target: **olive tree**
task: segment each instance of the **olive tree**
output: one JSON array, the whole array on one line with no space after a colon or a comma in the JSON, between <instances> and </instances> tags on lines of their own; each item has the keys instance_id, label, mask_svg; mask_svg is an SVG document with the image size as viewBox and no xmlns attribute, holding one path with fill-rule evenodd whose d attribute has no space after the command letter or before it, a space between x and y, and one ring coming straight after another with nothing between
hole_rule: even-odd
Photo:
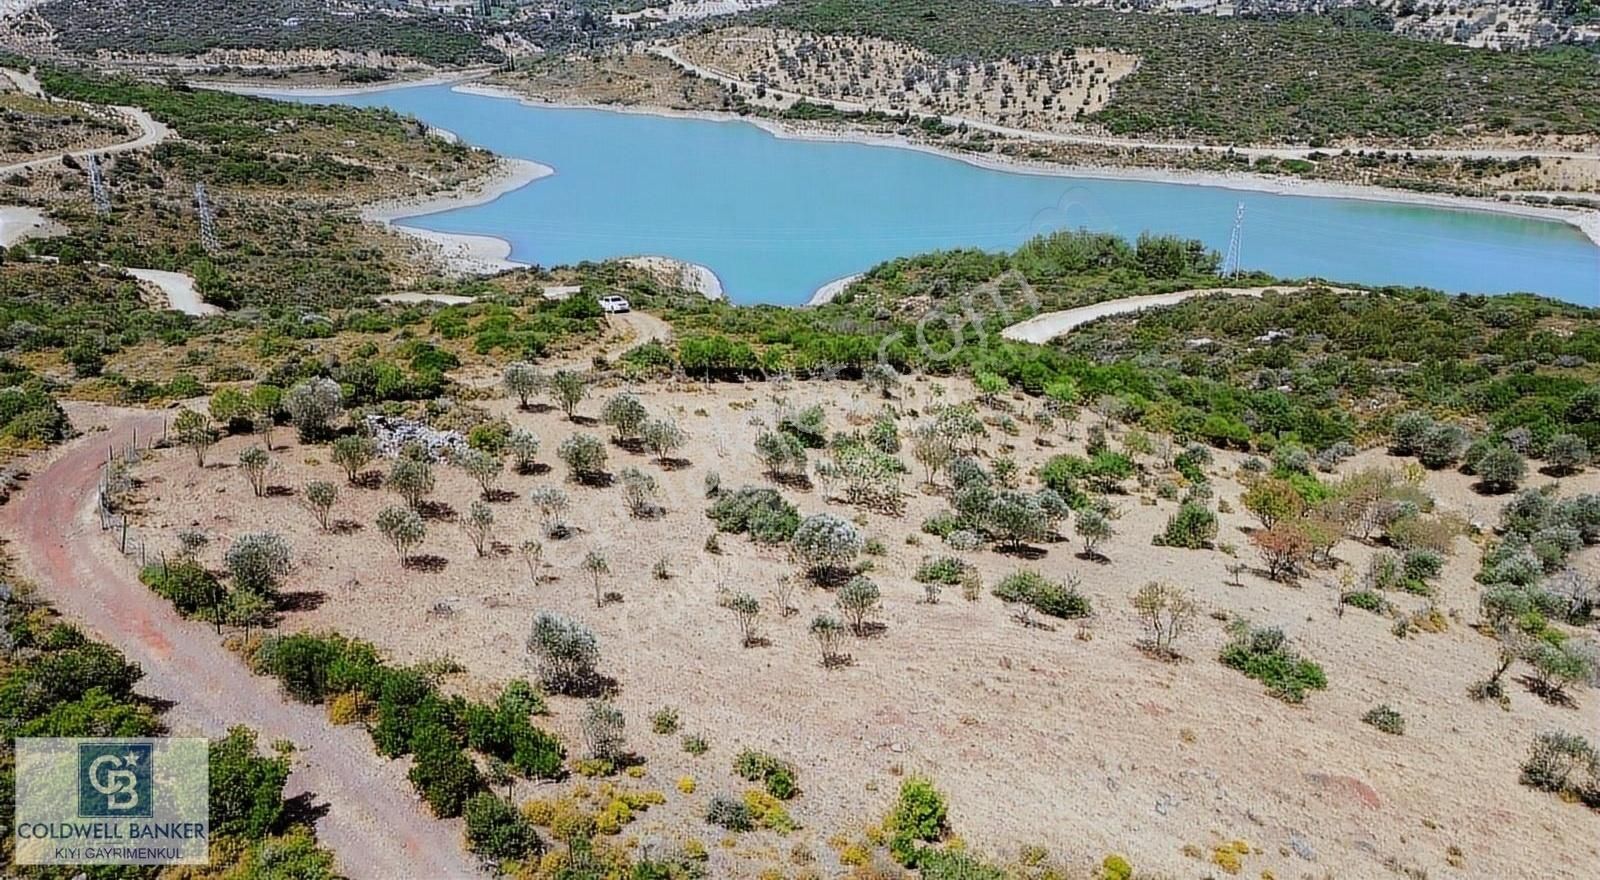
<instances>
[{"instance_id":1,"label":"olive tree","mask_svg":"<svg viewBox=\"0 0 1600 880\"><path fill-rule=\"evenodd\" d=\"M766 431L759 435L755 442L756 450L769 476L780 481L790 479L804 474L808 463L805 449L800 440L787 432L777 431Z\"/></svg>"},{"instance_id":2,"label":"olive tree","mask_svg":"<svg viewBox=\"0 0 1600 880\"><path fill-rule=\"evenodd\" d=\"M805 518L796 529L791 540L791 552L810 578L819 582L833 579L850 566L864 547L864 541L860 533L852 524L832 514L818 513Z\"/></svg>"},{"instance_id":3,"label":"olive tree","mask_svg":"<svg viewBox=\"0 0 1600 880\"><path fill-rule=\"evenodd\" d=\"M863 636L868 633L869 619L877 609L881 598L881 592L877 584L864 576L857 575L837 591L836 603L854 635Z\"/></svg>"},{"instance_id":4,"label":"olive tree","mask_svg":"<svg viewBox=\"0 0 1600 880\"><path fill-rule=\"evenodd\" d=\"M598 642L593 632L578 622L556 613L542 612L535 617L527 643L527 648L542 686L549 692L564 695L580 695L593 687L600 657Z\"/></svg>"},{"instance_id":5,"label":"olive tree","mask_svg":"<svg viewBox=\"0 0 1600 880\"><path fill-rule=\"evenodd\" d=\"M1480 485L1485 491L1496 494L1502 494L1514 490L1526 474L1526 462L1522 455L1505 445L1496 445L1484 453L1477 462L1475 469L1480 479Z\"/></svg>"},{"instance_id":6,"label":"olive tree","mask_svg":"<svg viewBox=\"0 0 1600 880\"><path fill-rule=\"evenodd\" d=\"M582 568L590 576L593 584L596 608L604 607L605 595L602 590L602 585L605 577L610 574L609 560L604 554L598 551L592 550L587 552L582 562Z\"/></svg>"},{"instance_id":7,"label":"olive tree","mask_svg":"<svg viewBox=\"0 0 1600 880\"><path fill-rule=\"evenodd\" d=\"M376 521L380 533L394 546L402 567L408 565L411 550L418 546L426 535L426 526L420 515L413 508L392 506L380 512Z\"/></svg>"},{"instance_id":8,"label":"olive tree","mask_svg":"<svg viewBox=\"0 0 1600 880\"><path fill-rule=\"evenodd\" d=\"M1103 558L1099 548L1107 540L1115 535L1115 530L1109 517L1098 509L1086 509L1079 513L1074 523L1074 531L1083 543L1083 554L1085 558L1094 559Z\"/></svg>"},{"instance_id":9,"label":"olive tree","mask_svg":"<svg viewBox=\"0 0 1600 880\"><path fill-rule=\"evenodd\" d=\"M284 415L282 389L274 385L262 383L252 387L247 399L252 431L259 437L263 445L269 452L272 448L272 437L278 419Z\"/></svg>"},{"instance_id":10,"label":"olive tree","mask_svg":"<svg viewBox=\"0 0 1600 880\"><path fill-rule=\"evenodd\" d=\"M545 378L532 364L520 361L508 364L503 373L503 383L507 391L519 398L519 408L527 409L531 397L539 392L545 383Z\"/></svg>"},{"instance_id":11,"label":"olive tree","mask_svg":"<svg viewBox=\"0 0 1600 880\"><path fill-rule=\"evenodd\" d=\"M640 430L645 444L654 454L659 463L666 463L669 457L686 443L687 438L684 432L672 419L664 417L645 421Z\"/></svg>"},{"instance_id":12,"label":"olive tree","mask_svg":"<svg viewBox=\"0 0 1600 880\"><path fill-rule=\"evenodd\" d=\"M1584 438L1576 434L1562 433L1554 436L1545 446L1544 458L1551 473L1558 476L1566 476L1579 472L1591 462L1591 452Z\"/></svg>"},{"instance_id":13,"label":"olive tree","mask_svg":"<svg viewBox=\"0 0 1600 880\"><path fill-rule=\"evenodd\" d=\"M819 614L813 620L809 628L809 632L819 645L822 665L826 668L844 664L847 660L846 656L839 651L845 629L843 623L831 615Z\"/></svg>"},{"instance_id":14,"label":"olive tree","mask_svg":"<svg viewBox=\"0 0 1600 880\"><path fill-rule=\"evenodd\" d=\"M557 451L558 456L566 465L569 471L569 477L576 482L591 484L603 483L606 479L607 454L605 445L592 435L576 434L564 439Z\"/></svg>"},{"instance_id":15,"label":"olive tree","mask_svg":"<svg viewBox=\"0 0 1600 880\"><path fill-rule=\"evenodd\" d=\"M314 481L306 485L303 494L307 507L311 509L315 516L320 528L325 531L330 528L330 522L331 510L336 502L338 495L338 487L331 482L323 481Z\"/></svg>"},{"instance_id":16,"label":"olive tree","mask_svg":"<svg viewBox=\"0 0 1600 880\"><path fill-rule=\"evenodd\" d=\"M371 437L353 435L338 438L332 443L331 452L332 461L344 471L350 484L356 484L365 468L376 459L378 452L376 441Z\"/></svg>"},{"instance_id":17,"label":"olive tree","mask_svg":"<svg viewBox=\"0 0 1600 880\"><path fill-rule=\"evenodd\" d=\"M1166 660L1176 659L1180 656L1175 648L1175 643L1193 628L1198 607L1190 592L1171 584L1159 582L1149 582L1131 600L1145 632L1141 647L1156 657Z\"/></svg>"},{"instance_id":18,"label":"olive tree","mask_svg":"<svg viewBox=\"0 0 1600 880\"><path fill-rule=\"evenodd\" d=\"M550 391L555 401L569 420L573 419L577 406L588 394L588 382L582 374L574 371L558 370L550 380Z\"/></svg>"},{"instance_id":19,"label":"olive tree","mask_svg":"<svg viewBox=\"0 0 1600 880\"><path fill-rule=\"evenodd\" d=\"M507 450L511 457L514 469L520 474L528 474L534 470L535 459L540 449L540 440L536 435L529 431L521 429L515 429L510 432L507 441Z\"/></svg>"},{"instance_id":20,"label":"olive tree","mask_svg":"<svg viewBox=\"0 0 1600 880\"><path fill-rule=\"evenodd\" d=\"M925 469L925 484L931 485L934 481L934 475L944 469L955 456L956 448L952 439L932 424L924 424L914 429L911 434L911 451L913 456Z\"/></svg>"},{"instance_id":21,"label":"olive tree","mask_svg":"<svg viewBox=\"0 0 1600 880\"><path fill-rule=\"evenodd\" d=\"M244 474L256 497L264 497L267 489L267 476L272 463L268 452L257 446L252 446L239 452L239 470Z\"/></svg>"},{"instance_id":22,"label":"olive tree","mask_svg":"<svg viewBox=\"0 0 1600 880\"><path fill-rule=\"evenodd\" d=\"M280 536L271 532L245 533L235 539L224 554L224 564L238 589L254 592L264 597L273 597L292 566L289 544Z\"/></svg>"},{"instance_id":23,"label":"olive tree","mask_svg":"<svg viewBox=\"0 0 1600 880\"><path fill-rule=\"evenodd\" d=\"M566 492L555 486L539 486L530 492L529 499L539 509L544 533L549 538L562 538L568 534L568 527L565 521L565 516L570 507L570 500Z\"/></svg>"},{"instance_id":24,"label":"olive tree","mask_svg":"<svg viewBox=\"0 0 1600 880\"><path fill-rule=\"evenodd\" d=\"M178 442L189 449L192 453L197 467L204 467L206 453L215 441L215 434L208 418L195 410L183 408L173 421L173 430Z\"/></svg>"},{"instance_id":25,"label":"olive tree","mask_svg":"<svg viewBox=\"0 0 1600 880\"><path fill-rule=\"evenodd\" d=\"M386 486L400 496L412 510L418 510L423 500L434 490L435 480L432 465L426 460L402 456L396 459L386 480Z\"/></svg>"},{"instance_id":26,"label":"olive tree","mask_svg":"<svg viewBox=\"0 0 1600 880\"><path fill-rule=\"evenodd\" d=\"M486 500L494 497L496 488L504 470L505 462L501 457L482 450L469 448L460 452L455 456L454 463L474 480L480 487L482 498Z\"/></svg>"},{"instance_id":27,"label":"olive tree","mask_svg":"<svg viewBox=\"0 0 1600 880\"><path fill-rule=\"evenodd\" d=\"M759 600L747 593L739 593L726 600L724 604L733 614L740 630L742 647L750 647L759 643L758 621L760 610Z\"/></svg>"},{"instance_id":28,"label":"olive tree","mask_svg":"<svg viewBox=\"0 0 1600 880\"><path fill-rule=\"evenodd\" d=\"M606 401L602 409L601 420L612 428L616 439L621 442L629 442L638 437L642 426L648 418L648 413L644 405L635 394L623 392L615 395Z\"/></svg>"},{"instance_id":29,"label":"olive tree","mask_svg":"<svg viewBox=\"0 0 1600 880\"><path fill-rule=\"evenodd\" d=\"M333 421L342 413L343 397L338 383L330 379L318 377L301 382L292 387L284 397L283 405L302 442L309 443L322 441L331 433Z\"/></svg>"},{"instance_id":30,"label":"olive tree","mask_svg":"<svg viewBox=\"0 0 1600 880\"><path fill-rule=\"evenodd\" d=\"M630 515L636 518L649 518L657 515L662 511L656 500L660 493L658 481L654 477L635 468L629 467L620 472L624 498Z\"/></svg>"},{"instance_id":31,"label":"olive tree","mask_svg":"<svg viewBox=\"0 0 1600 880\"><path fill-rule=\"evenodd\" d=\"M614 763L626 758L625 719L622 711L606 700L591 700L586 705L581 724L582 731L590 757L595 760Z\"/></svg>"},{"instance_id":32,"label":"olive tree","mask_svg":"<svg viewBox=\"0 0 1600 880\"><path fill-rule=\"evenodd\" d=\"M462 521L462 526L473 545L477 556L481 557L486 555L486 548L491 537L495 521L493 512L489 505L480 500L474 500L470 506L467 517Z\"/></svg>"}]
</instances>

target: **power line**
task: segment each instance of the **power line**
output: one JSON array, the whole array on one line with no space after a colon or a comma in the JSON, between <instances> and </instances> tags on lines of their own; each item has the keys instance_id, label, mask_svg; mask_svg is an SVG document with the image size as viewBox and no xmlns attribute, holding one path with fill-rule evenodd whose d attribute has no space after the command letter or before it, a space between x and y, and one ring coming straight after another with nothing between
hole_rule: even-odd
<instances>
[{"instance_id":1,"label":"power line","mask_svg":"<svg viewBox=\"0 0 1600 880\"><path fill-rule=\"evenodd\" d=\"M221 246L216 233L214 212L209 200L207 191L203 182L197 182L195 188L195 203L197 212L199 216L201 240L202 246L208 253L214 253L220 250Z\"/></svg>"},{"instance_id":2,"label":"power line","mask_svg":"<svg viewBox=\"0 0 1600 880\"><path fill-rule=\"evenodd\" d=\"M1240 252L1245 206L1242 201L1237 204L1236 213L1227 251L1222 267L1221 274L1225 277L1233 277L1238 275L1240 270Z\"/></svg>"},{"instance_id":3,"label":"power line","mask_svg":"<svg viewBox=\"0 0 1600 880\"><path fill-rule=\"evenodd\" d=\"M91 153L88 157L88 169L91 192L97 214L108 215L111 209L110 195L100 163L97 155Z\"/></svg>"}]
</instances>

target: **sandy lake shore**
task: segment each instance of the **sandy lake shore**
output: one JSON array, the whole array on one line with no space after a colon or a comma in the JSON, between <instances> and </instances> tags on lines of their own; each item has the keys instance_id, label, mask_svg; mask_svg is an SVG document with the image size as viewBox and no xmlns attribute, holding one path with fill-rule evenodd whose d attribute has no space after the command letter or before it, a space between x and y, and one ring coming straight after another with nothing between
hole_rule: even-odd
<instances>
[{"instance_id":1,"label":"sandy lake shore","mask_svg":"<svg viewBox=\"0 0 1600 880\"><path fill-rule=\"evenodd\" d=\"M965 153L922 144L900 136L817 128L717 111L692 111L646 106L556 102L529 97L506 87L476 82L464 82L453 87L455 92L515 100L530 106L561 107L716 121L741 121L757 126L780 138L841 142L913 150L939 155L986 169L1052 176L1183 184L1298 196L1351 199L1460 210L1482 211L1569 223L1600 247L1600 211L1556 208L1458 196L1422 193L1367 185L1293 179L1247 173L1190 171L1186 170L1089 165L1071 165Z\"/></svg>"},{"instance_id":2,"label":"sandy lake shore","mask_svg":"<svg viewBox=\"0 0 1600 880\"><path fill-rule=\"evenodd\" d=\"M398 221L491 202L555 172L550 166L526 160L502 157L492 173L466 186L432 196L407 198L376 203L361 210L362 219L384 225L396 231L422 240L438 248L448 271L460 274L493 274L514 269L527 268L528 264L509 259L512 248L506 240L493 236L440 232L403 224Z\"/></svg>"}]
</instances>

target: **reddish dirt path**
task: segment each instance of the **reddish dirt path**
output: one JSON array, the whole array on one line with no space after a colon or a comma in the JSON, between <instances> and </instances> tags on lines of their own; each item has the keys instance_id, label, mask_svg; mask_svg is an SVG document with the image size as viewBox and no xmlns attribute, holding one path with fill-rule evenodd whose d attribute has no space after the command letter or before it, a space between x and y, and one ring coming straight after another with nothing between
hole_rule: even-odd
<instances>
[{"instance_id":1,"label":"reddish dirt path","mask_svg":"<svg viewBox=\"0 0 1600 880\"><path fill-rule=\"evenodd\" d=\"M110 430L79 439L38 468L22 493L0 509L0 527L24 569L61 612L122 651L146 671L139 692L177 703L168 717L176 729L195 728L214 736L243 723L258 730L263 744L286 738L299 749L289 794L310 791L317 803L330 807L317 824L320 840L338 854L340 870L351 878L468 878L482 874L462 848L459 823L434 820L414 795L403 764L376 756L366 733L358 727L333 727L319 708L286 702L273 681L253 675L237 657L227 652L208 625L182 620L169 604L137 581L136 561L124 559L99 530L92 496L108 447L125 444L135 427L143 438L161 430L163 413L116 411L110 415Z\"/></svg>"}]
</instances>

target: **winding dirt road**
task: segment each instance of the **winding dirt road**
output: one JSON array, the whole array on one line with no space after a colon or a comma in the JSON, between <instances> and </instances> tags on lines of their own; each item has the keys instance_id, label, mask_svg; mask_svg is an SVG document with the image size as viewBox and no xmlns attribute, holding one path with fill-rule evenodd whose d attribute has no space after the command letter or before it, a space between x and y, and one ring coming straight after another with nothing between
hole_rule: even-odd
<instances>
[{"instance_id":1,"label":"winding dirt road","mask_svg":"<svg viewBox=\"0 0 1600 880\"><path fill-rule=\"evenodd\" d=\"M354 879L477 877L482 874L462 847L459 822L440 821L428 814L405 777L406 764L377 757L366 733L357 726L330 726L321 709L286 701L274 681L253 675L237 657L226 651L208 625L180 618L167 602L137 581L136 562L123 558L99 529L93 495L108 448L125 445L136 429L142 439L159 432L166 415L156 411L88 409L82 422L108 418L108 430L89 434L65 447L37 469L26 490L0 509L0 532L9 538L22 566L59 610L114 646L146 671L138 690L147 695L176 703L168 717L174 727L218 735L237 723L258 729L263 743L286 738L299 748L289 794L307 791L330 808L316 824L320 840L338 855L341 872Z\"/></svg>"},{"instance_id":2,"label":"winding dirt road","mask_svg":"<svg viewBox=\"0 0 1600 880\"><path fill-rule=\"evenodd\" d=\"M1065 335L1075 328L1106 317L1140 312L1148 309L1174 305L1192 297L1214 295L1259 296L1270 290L1293 292L1305 287L1281 286L1274 287L1198 289L1171 293L1129 297L1063 310L1039 314L1009 326L1001 331L1002 337L1009 340L1038 344L1042 344ZM1346 288L1331 288L1340 293L1352 292Z\"/></svg>"}]
</instances>

